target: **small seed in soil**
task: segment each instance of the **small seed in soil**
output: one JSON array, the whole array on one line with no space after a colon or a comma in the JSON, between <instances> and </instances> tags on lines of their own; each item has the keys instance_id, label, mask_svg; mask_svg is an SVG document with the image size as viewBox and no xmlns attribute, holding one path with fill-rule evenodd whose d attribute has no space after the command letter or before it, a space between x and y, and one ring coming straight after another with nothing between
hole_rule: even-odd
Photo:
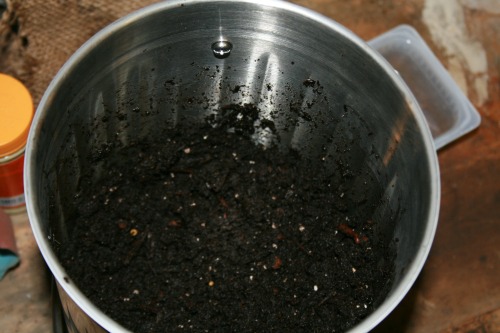
<instances>
[{"instance_id":1,"label":"small seed in soil","mask_svg":"<svg viewBox=\"0 0 500 333\"><path fill-rule=\"evenodd\" d=\"M276 270L280 268L282 264L282 260L277 256L275 256L273 266L272 264L272 268Z\"/></svg>"},{"instance_id":2,"label":"small seed in soil","mask_svg":"<svg viewBox=\"0 0 500 333\"><path fill-rule=\"evenodd\" d=\"M178 227L180 226L180 222L179 221L174 219L175 220L171 220L168 222L168 226L173 227Z\"/></svg>"},{"instance_id":3,"label":"small seed in soil","mask_svg":"<svg viewBox=\"0 0 500 333\"><path fill-rule=\"evenodd\" d=\"M130 235L134 237L138 234L138 230L134 228L133 227L130 231Z\"/></svg>"}]
</instances>

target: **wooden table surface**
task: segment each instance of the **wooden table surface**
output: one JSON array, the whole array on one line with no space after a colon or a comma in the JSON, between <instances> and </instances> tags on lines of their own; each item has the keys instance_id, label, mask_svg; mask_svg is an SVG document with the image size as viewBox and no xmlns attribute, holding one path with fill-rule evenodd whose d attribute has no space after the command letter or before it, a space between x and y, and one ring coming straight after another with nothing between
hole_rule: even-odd
<instances>
[{"instance_id":1,"label":"wooden table surface","mask_svg":"<svg viewBox=\"0 0 500 333\"><path fill-rule=\"evenodd\" d=\"M367 40L397 25L405 23L414 26L427 42L480 113L483 121L478 129L438 152L440 167L442 191L439 225L430 255L416 283L402 302L374 332L469 332L500 333L500 92L500 1L496 0L413 0L409 1L397 0L296 0L295 2L335 19ZM17 214L13 219L21 263L0 282L0 332L50 332L52 328L49 275L35 243L26 214Z\"/></svg>"}]
</instances>

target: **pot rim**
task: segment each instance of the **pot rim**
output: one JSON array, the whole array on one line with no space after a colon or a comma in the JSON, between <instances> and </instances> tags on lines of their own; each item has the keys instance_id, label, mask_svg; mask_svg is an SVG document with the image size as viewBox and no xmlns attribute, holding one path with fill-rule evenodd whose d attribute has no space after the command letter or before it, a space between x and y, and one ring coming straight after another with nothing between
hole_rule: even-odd
<instances>
[{"instance_id":1,"label":"pot rim","mask_svg":"<svg viewBox=\"0 0 500 333\"><path fill-rule=\"evenodd\" d=\"M159 11L165 11L180 6L203 3L207 0L171 0L171 1L154 4L138 10L112 23L101 30L88 40L72 55L55 76L42 97L34 117L27 141L24 174L24 182L27 211L36 242L48 266L58 283L79 308L104 329L111 332L130 332L122 326L109 317L90 301L71 280L59 261L51 245L49 237L42 228L42 224L39 218L39 209L34 201L29 199L36 196L33 190L36 184L34 164L34 157L36 153L36 139L40 131L47 109L56 93L63 83L65 78L81 60L85 58L96 45L103 42L117 31L130 24ZM437 226L440 202L440 187L439 168L436 151L430 130L420 107L410 90L401 78L384 58L359 37L336 21L312 10L286 1L278 0L239 0L243 3L248 3L281 10L298 14L315 21L345 37L364 51L382 68L400 90L413 114L418 127L423 134L424 152L429 162L430 183L430 205L428 213L426 227L420 247L414 259L408 266L405 274L397 286L373 312L349 331L350 333L370 331L389 315L405 296L416 280L426 260L430 250ZM234 0L215 0L211 2L234 2Z\"/></svg>"}]
</instances>

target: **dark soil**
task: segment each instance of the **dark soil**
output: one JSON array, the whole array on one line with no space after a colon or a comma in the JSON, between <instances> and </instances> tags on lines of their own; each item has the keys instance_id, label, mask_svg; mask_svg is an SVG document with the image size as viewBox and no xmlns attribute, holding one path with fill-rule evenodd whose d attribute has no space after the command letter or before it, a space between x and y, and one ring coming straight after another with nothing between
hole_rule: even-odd
<instances>
[{"instance_id":1,"label":"dark soil","mask_svg":"<svg viewBox=\"0 0 500 333\"><path fill-rule=\"evenodd\" d=\"M393 273L393 253L391 244L381 243L374 234L378 222L370 216L378 203L365 197L377 184L370 175L355 175L363 178L355 202L356 209L347 210L343 200L345 183L323 162L334 157L303 158L294 149L284 153L277 148L257 145L250 138L255 129L258 110L247 105L226 107L215 117L198 126L178 126L156 141L133 143L102 159L105 171L98 183L82 182L76 201L77 211L68 225L74 225L70 242L60 248L60 258L70 277L93 302L112 318L134 332L339 332L348 329L372 312L385 295ZM273 122L260 122L260 126L274 132Z\"/></svg>"}]
</instances>

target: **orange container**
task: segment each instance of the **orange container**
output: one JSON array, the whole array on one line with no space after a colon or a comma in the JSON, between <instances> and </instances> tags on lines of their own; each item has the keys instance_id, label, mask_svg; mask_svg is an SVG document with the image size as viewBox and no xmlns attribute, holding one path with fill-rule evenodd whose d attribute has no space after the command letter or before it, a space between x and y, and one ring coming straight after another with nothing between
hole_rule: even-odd
<instances>
[{"instance_id":1,"label":"orange container","mask_svg":"<svg viewBox=\"0 0 500 333\"><path fill-rule=\"evenodd\" d=\"M30 93L22 83L15 79L5 74L0 74L0 208L9 213L13 213L24 210L25 205L23 179L24 153L26 142L34 111L33 102Z\"/></svg>"}]
</instances>

